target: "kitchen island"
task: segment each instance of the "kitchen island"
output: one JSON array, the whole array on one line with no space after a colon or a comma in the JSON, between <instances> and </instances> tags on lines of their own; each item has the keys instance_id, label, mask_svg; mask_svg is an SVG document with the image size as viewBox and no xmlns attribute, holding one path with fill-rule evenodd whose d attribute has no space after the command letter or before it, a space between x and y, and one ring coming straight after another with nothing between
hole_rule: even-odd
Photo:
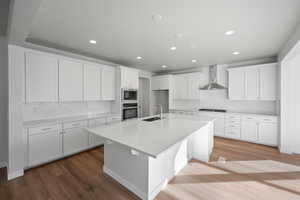
<instances>
[{"instance_id":1,"label":"kitchen island","mask_svg":"<svg viewBox=\"0 0 300 200\"><path fill-rule=\"evenodd\" d=\"M104 126L87 129L90 133L103 137L106 141L104 145L104 162L103 171L142 199L149 200L153 199L161 190L181 169L185 167L190 159L195 159L207 162L212 151L213 145L213 125L214 118L206 117L187 116L176 114L166 114L163 119L151 122L144 121L141 119L135 119Z\"/></svg>"}]
</instances>

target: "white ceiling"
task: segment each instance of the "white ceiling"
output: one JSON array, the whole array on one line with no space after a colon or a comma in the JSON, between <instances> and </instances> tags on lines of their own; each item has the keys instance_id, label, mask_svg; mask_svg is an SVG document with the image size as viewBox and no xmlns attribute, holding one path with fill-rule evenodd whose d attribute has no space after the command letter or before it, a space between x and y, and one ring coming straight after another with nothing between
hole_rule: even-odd
<instances>
[{"instance_id":1,"label":"white ceiling","mask_svg":"<svg viewBox=\"0 0 300 200\"><path fill-rule=\"evenodd\" d=\"M277 55L280 50L300 20L300 0L294 0L83 0L44 0L41 5L33 22L28 37L28 41L59 48L72 50L120 64L153 71L162 71L161 65L168 65L167 70L181 69L214 64L228 63ZM232 36L225 36L224 32L233 29L237 33ZM162 20L156 21L152 19L154 14L162 15ZM90 38L96 40L98 44L94 45L89 43ZM170 46L177 46L177 51L171 51ZM241 55L232 55L232 51L239 51ZM137 60L136 56L142 56L143 60ZM198 63L192 63L191 59L197 59ZM179 32L183 37L176 37Z\"/></svg>"}]
</instances>

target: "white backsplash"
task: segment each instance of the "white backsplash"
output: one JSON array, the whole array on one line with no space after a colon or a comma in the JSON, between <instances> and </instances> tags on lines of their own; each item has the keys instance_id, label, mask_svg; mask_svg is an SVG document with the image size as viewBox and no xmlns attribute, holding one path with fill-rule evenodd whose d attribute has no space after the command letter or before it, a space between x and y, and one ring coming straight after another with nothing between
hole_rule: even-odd
<instances>
[{"instance_id":1,"label":"white backsplash","mask_svg":"<svg viewBox=\"0 0 300 200\"><path fill-rule=\"evenodd\" d=\"M83 102L61 103L50 103L28 104L24 104L23 107L23 120L26 121L57 118L64 117L69 117L79 115L91 114L102 113L106 113L111 112L111 102L105 101L101 102Z\"/></svg>"},{"instance_id":2,"label":"white backsplash","mask_svg":"<svg viewBox=\"0 0 300 200\"><path fill-rule=\"evenodd\" d=\"M227 98L227 90L212 90L210 91L200 91L200 100L175 100L174 103L175 109L186 110L196 110L200 108L208 108L225 109L231 112L243 112L247 113L268 114L276 114L276 101L232 101Z\"/></svg>"}]
</instances>

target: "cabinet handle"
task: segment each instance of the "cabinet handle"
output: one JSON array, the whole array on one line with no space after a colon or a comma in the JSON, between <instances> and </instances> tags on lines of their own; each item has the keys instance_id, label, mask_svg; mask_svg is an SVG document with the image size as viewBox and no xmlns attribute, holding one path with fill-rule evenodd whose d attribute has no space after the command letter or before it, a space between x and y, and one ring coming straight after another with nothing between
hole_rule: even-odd
<instances>
[{"instance_id":1,"label":"cabinet handle","mask_svg":"<svg viewBox=\"0 0 300 200\"><path fill-rule=\"evenodd\" d=\"M43 128L42 131L52 130L51 129L53 128Z\"/></svg>"}]
</instances>

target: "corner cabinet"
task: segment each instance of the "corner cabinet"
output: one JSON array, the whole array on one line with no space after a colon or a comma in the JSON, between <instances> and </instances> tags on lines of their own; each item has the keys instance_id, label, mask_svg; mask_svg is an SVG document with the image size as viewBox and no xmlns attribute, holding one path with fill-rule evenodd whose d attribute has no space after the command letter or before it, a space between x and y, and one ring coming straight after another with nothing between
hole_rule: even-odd
<instances>
[{"instance_id":1,"label":"corner cabinet","mask_svg":"<svg viewBox=\"0 0 300 200\"><path fill-rule=\"evenodd\" d=\"M277 76L277 63L270 63L272 64L267 64L251 66L235 68L228 69L229 75L229 88L228 95L230 100L258 100L275 101L276 97L277 83L276 84Z\"/></svg>"},{"instance_id":2,"label":"corner cabinet","mask_svg":"<svg viewBox=\"0 0 300 200\"><path fill-rule=\"evenodd\" d=\"M66 60L60 60L59 63L59 99L61 102L70 101L83 101L83 64L82 64L78 62Z\"/></svg>"}]
</instances>

